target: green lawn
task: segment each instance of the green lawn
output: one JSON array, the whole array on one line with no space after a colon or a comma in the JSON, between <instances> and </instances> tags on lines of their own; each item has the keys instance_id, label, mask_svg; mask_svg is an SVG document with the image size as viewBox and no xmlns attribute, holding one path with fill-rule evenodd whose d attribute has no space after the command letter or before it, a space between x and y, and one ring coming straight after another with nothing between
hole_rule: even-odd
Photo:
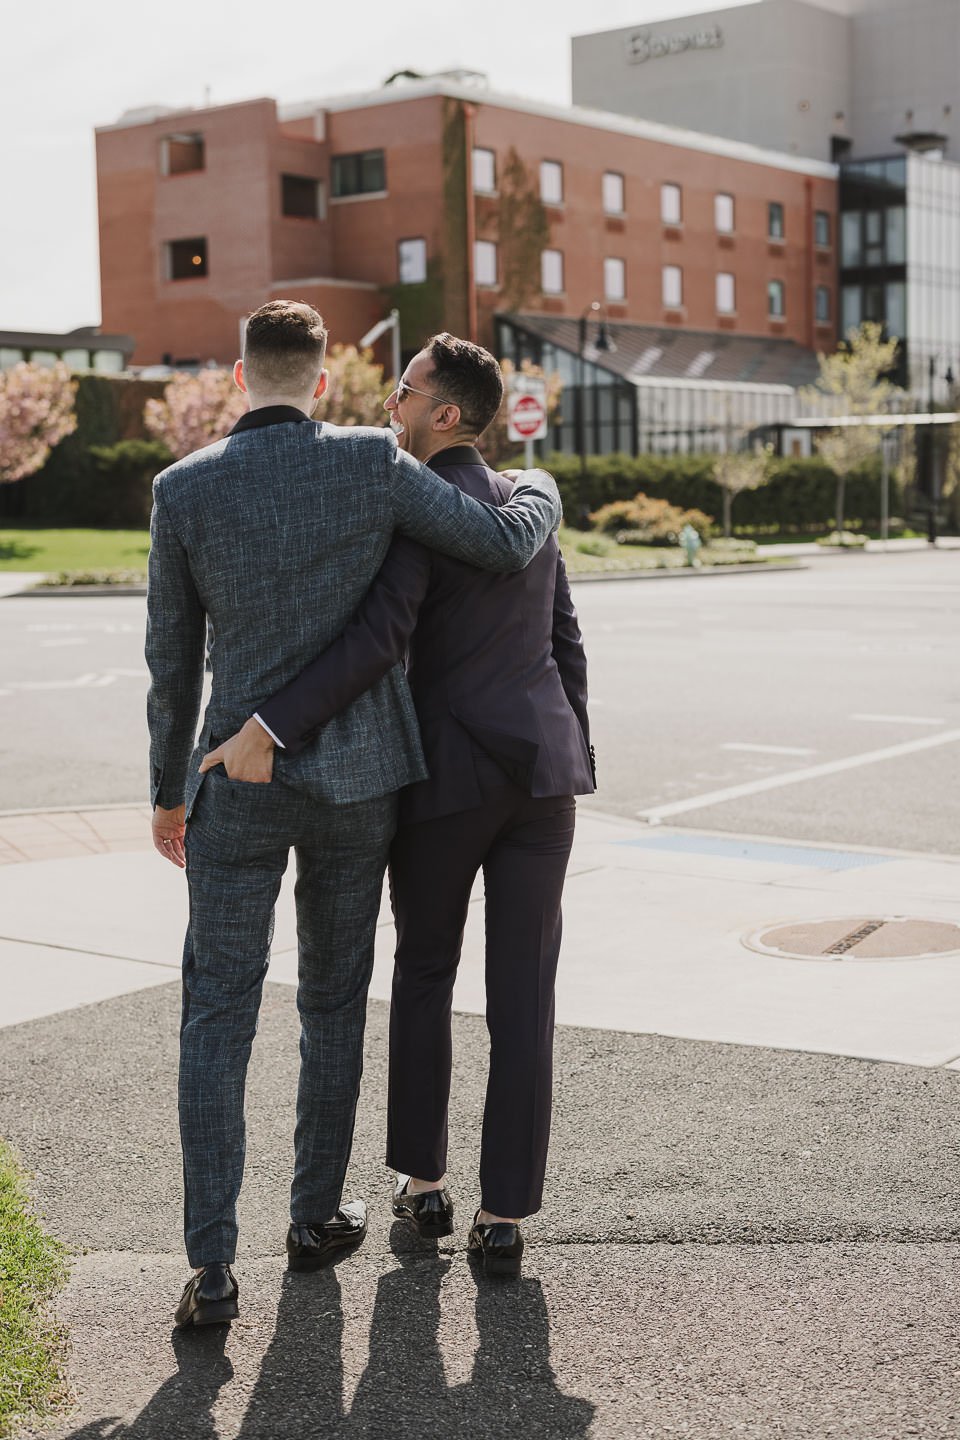
<instances>
[{"instance_id":1,"label":"green lawn","mask_svg":"<svg viewBox=\"0 0 960 1440\"><path fill-rule=\"evenodd\" d=\"M572 575L603 572L634 571L644 569L680 569L686 566L686 555L679 546L619 545L613 536L601 534L595 531L582 532L561 526L559 539L567 570ZM700 549L699 558L703 566L737 564L746 562L764 563L763 558L711 548L709 544Z\"/></svg>"},{"instance_id":2,"label":"green lawn","mask_svg":"<svg viewBox=\"0 0 960 1440\"><path fill-rule=\"evenodd\" d=\"M8 525L0 530L0 571L50 572L73 571L84 572L117 569L145 572L149 547L149 534L146 530L52 529Z\"/></svg>"},{"instance_id":3,"label":"green lawn","mask_svg":"<svg viewBox=\"0 0 960 1440\"><path fill-rule=\"evenodd\" d=\"M0 1141L0 1437L12 1434L15 1421L44 1415L63 1394L61 1370L62 1340L46 1317L45 1306L65 1275L62 1248L45 1234L30 1207L22 1175L9 1148Z\"/></svg>"},{"instance_id":4,"label":"green lawn","mask_svg":"<svg viewBox=\"0 0 960 1440\"><path fill-rule=\"evenodd\" d=\"M0 571L29 571L83 574L93 579L102 571L123 571L128 579L132 572L145 573L150 539L147 531L80 529L47 529L8 526L0 530ZM584 533L564 527L560 532L560 541L568 569L572 574L652 568L676 568L684 566L685 556L678 547L618 545L612 537L592 532ZM734 563L743 558L711 552L709 545L700 554L704 564Z\"/></svg>"}]
</instances>

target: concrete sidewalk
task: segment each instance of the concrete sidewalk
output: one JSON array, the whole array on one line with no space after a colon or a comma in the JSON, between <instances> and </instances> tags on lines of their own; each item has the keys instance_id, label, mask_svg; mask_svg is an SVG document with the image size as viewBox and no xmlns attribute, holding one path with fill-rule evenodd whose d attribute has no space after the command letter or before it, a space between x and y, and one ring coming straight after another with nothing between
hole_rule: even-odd
<instances>
[{"instance_id":1,"label":"concrete sidewalk","mask_svg":"<svg viewBox=\"0 0 960 1440\"><path fill-rule=\"evenodd\" d=\"M270 1437L307 1436L632 1437L955 1437L960 1413L960 1219L956 1117L960 1036L960 959L798 961L747 950L742 938L777 921L897 914L958 921L960 861L655 829L583 809L568 888L558 1010L556 1119L546 1206L529 1225L524 1277L517 1285L477 1284L463 1250L474 1203L487 1038L482 1018L481 897L474 903L458 989L450 1170L458 1211L454 1240L431 1253L392 1222L382 1157L390 922L382 913L363 1091L348 1190L371 1204L370 1236L360 1253L318 1277L287 1277L282 1265L297 1059L293 920L287 881L250 1080L248 1162L238 1271L244 1312L228 1334L171 1336L171 1313L183 1281L175 1096L179 953L185 912L184 877L150 851L145 807L0 818L0 952L4 1028L0 1029L0 1127L34 1172L38 1203L77 1257L59 1312L71 1335L74 1410L47 1433L62 1437Z\"/></svg>"}]
</instances>

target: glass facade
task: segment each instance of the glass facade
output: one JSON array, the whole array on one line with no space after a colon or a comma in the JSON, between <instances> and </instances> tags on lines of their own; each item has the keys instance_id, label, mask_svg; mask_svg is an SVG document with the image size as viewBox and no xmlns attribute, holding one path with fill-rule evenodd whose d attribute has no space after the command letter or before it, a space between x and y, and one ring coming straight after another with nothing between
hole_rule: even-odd
<instances>
[{"instance_id":1,"label":"glass facade","mask_svg":"<svg viewBox=\"0 0 960 1440\"><path fill-rule=\"evenodd\" d=\"M591 324L582 358L529 330L518 320L502 316L497 319L497 353L518 365L527 359L560 377L563 387L558 418L544 447L569 454L579 453L581 419L585 453L719 453L728 448L730 432L758 432L762 438L772 437L775 427L794 420L800 408L795 390L785 385L741 384L662 378L642 373L654 367L664 352L653 345L632 367L630 380L603 365L603 354L595 349L596 330Z\"/></svg>"},{"instance_id":2,"label":"glass facade","mask_svg":"<svg viewBox=\"0 0 960 1440\"><path fill-rule=\"evenodd\" d=\"M927 396L930 361L934 367L933 397L939 404L948 401L945 373L948 367L960 374L960 166L912 154L907 161L907 204L906 329L908 341L909 388L919 395Z\"/></svg>"},{"instance_id":3,"label":"glass facade","mask_svg":"<svg viewBox=\"0 0 960 1440\"><path fill-rule=\"evenodd\" d=\"M903 342L896 378L925 405L930 400L929 373L931 360L934 367L933 399L939 403L947 401L946 369L960 370L960 166L919 153L845 163L841 172L841 325L844 332L869 319L883 324L886 334Z\"/></svg>"}]
</instances>

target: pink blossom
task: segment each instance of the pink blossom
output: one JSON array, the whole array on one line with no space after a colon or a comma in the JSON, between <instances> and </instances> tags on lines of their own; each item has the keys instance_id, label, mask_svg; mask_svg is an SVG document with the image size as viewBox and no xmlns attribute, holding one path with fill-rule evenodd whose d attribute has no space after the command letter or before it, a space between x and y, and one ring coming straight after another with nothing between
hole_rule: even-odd
<instances>
[{"instance_id":1,"label":"pink blossom","mask_svg":"<svg viewBox=\"0 0 960 1440\"><path fill-rule=\"evenodd\" d=\"M16 481L39 470L46 461L53 447L76 430L77 422L73 405L77 386L64 362L57 362L53 367L46 367L30 363L20 363L5 371L0 371L0 482Z\"/></svg>"}]
</instances>

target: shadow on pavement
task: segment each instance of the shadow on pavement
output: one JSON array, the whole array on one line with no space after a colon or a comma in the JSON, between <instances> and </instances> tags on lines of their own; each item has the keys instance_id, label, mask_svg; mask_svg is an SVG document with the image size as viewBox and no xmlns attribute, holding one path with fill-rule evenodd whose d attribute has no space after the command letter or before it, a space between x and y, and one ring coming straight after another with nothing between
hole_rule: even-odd
<instances>
[{"instance_id":1,"label":"shadow on pavement","mask_svg":"<svg viewBox=\"0 0 960 1440\"><path fill-rule=\"evenodd\" d=\"M189 1436L199 1440L218 1440L219 1432L213 1420L212 1410L221 1388L233 1378L233 1366L224 1352L228 1333L226 1327L217 1326L189 1333L173 1330L171 1342L178 1368L161 1386L133 1422L127 1426L113 1418L101 1418L71 1432L66 1440L131 1440L159 1440L163 1437Z\"/></svg>"},{"instance_id":2,"label":"shadow on pavement","mask_svg":"<svg viewBox=\"0 0 960 1440\"><path fill-rule=\"evenodd\" d=\"M454 1261L450 1255L412 1247L401 1226L394 1226L390 1243L399 1264L378 1281L369 1335L369 1358L349 1408L344 1403L343 1313L340 1284L332 1267L313 1276L285 1275L274 1331L238 1428L213 1414L222 1387L233 1378L233 1367L223 1351L228 1332L220 1327L172 1336L178 1368L129 1424L103 1418L70 1433L64 1440L211 1440L228 1434L240 1440L273 1440L293 1436L406 1440L434 1434L494 1440L576 1440L587 1435L596 1406L560 1391L550 1364L549 1321L540 1282L533 1278L492 1282L475 1272L477 1345L469 1381L448 1386L440 1343L441 1289Z\"/></svg>"}]
</instances>

